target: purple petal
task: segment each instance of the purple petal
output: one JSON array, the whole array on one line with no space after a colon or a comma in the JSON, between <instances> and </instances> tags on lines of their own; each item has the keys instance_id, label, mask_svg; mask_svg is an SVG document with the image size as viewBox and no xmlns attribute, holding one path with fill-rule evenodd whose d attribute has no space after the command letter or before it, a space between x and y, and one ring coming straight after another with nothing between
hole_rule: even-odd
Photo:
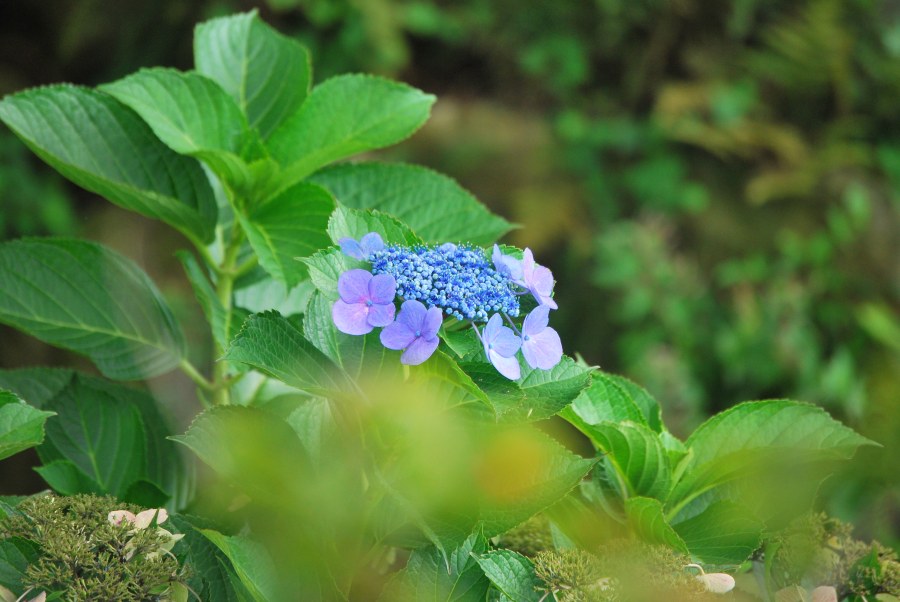
<instances>
[{"instance_id":1,"label":"purple petal","mask_svg":"<svg viewBox=\"0 0 900 602\"><path fill-rule=\"evenodd\" d=\"M520 366L517 357L504 357L493 351L490 351L488 357L490 361L498 371L502 375L511 380L518 380L521 375Z\"/></svg>"},{"instance_id":2,"label":"purple petal","mask_svg":"<svg viewBox=\"0 0 900 602\"><path fill-rule=\"evenodd\" d=\"M442 310L436 306L428 309L424 320L421 329L422 336L429 339L436 336L439 330L443 320Z\"/></svg>"},{"instance_id":3,"label":"purple petal","mask_svg":"<svg viewBox=\"0 0 900 602\"><path fill-rule=\"evenodd\" d=\"M533 276L535 265L533 254L530 248L526 248L523 253L522 267L523 271L523 280L526 287L531 288L531 283Z\"/></svg>"},{"instance_id":4,"label":"purple petal","mask_svg":"<svg viewBox=\"0 0 900 602\"><path fill-rule=\"evenodd\" d=\"M493 314L483 329L482 337L485 348L487 350L487 346L493 342L503 325L500 314Z\"/></svg>"},{"instance_id":5,"label":"purple petal","mask_svg":"<svg viewBox=\"0 0 900 602\"><path fill-rule=\"evenodd\" d=\"M406 349L416 338L414 332L409 329L406 325L396 320L383 329L380 334L380 341L387 349L399 350Z\"/></svg>"},{"instance_id":6,"label":"purple petal","mask_svg":"<svg viewBox=\"0 0 900 602\"><path fill-rule=\"evenodd\" d=\"M343 273L339 278L338 285L338 291L342 300L348 303L365 303L369 298L369 282L372 278L372 274L366 270L358 269L353 269Z\"/></svg>"},{"instance_id":7,"label":"purple petal","mask_svg":"<svg viewBox=\"0 0 900 602\"><path fill-rule=\"evenodd\" d=\"M497 244L495 244L492 256L492 260L496 270L501 274L520 284L523 282L522 265L521 261L513 257L502 254Z\"/></svg>"},{"instance_id":8,"label":"purple petal","mask_svg":"<svg viewBox=\"0 0 900 602\"><path fill-rule=\"evenodd\" d=\"M345 237L338 240L341 250L344 254L352 258L359 259L365 259L365 255L359 243L355 240L349 237Z\"/></svg>"},{"instance_id":9,"label":"purple petal","mask_svg":"<svg viewBox=\"0 0 900 602\"><path fill-rule=\"evenodd\" d=\"M332 316L335 324L339 331L352 335L361 335L369 333L373 330L373 326L368 323L368 308L365 304L355 303L347 303L342 300L337 300L332 307Z\"/></svg>"},{"instance_id":10,"label":"purple petal","mask_svg":"<svg viewBox=\"0 0 900 602\"><path fill-rule=\"evenodd\" d=\"M385 327L389 325L394 321L395 313L395 307L393 303L385 304L375 304L369 307L368 308L368 316L367 320L370 325L376 327Z\"/></svg>"},{"instance_id":11,"label":"purple petal","mask_svg":"<svg viewBox=\"0 0 900 602\"><path fill-rule=\"evenodd\" d=\"M423 337L418 337L408 347L401 356L401 363L409 365L417 365L422 363L430 357L438 347L439 341L437 337L430 339Z\"/></svg>"},{"instance_id":12,"label":"purple petal","mask_svg":"<svg viewBox=\"0 0 900 602\"><path fill-rule=\"evenodd\" d=\"M439 248L439 250L445 252L452 252L456 250L457 249L457 245L453 243L443 243Z\"/></svg>"},{"instance_id":13,"label":"purple petal","mask_svg":"<svg viewBox=\"0 0 900 602\"><path fill-rule=\"evenodd\" d=\"M535 268L532 278L531 288L543 296L549 296L552 292L554 284L552 273L547 267L539 266Z\"/></svg>"},{"instance_id":14,"label":"purple petal","mask_svg":"<svg viewBox=\"0 0 900 602\"><path fill-rule=\"evenodd\" d=\"M540 302L541 304L546 306L553 310L558 309L558 305L553 298L549 296L544 296L546 297L541 297Z\"/></svg>"},{"instance_id":15,"label":"purple petal","mask_svg":"<svg viewBox=\"0 0 900 602\"><path fill-rule=\"evenodd\" d=\"M562 347L559 335L554 329L549 327L544 329L534 336L530 336L528 340L524 340L522 344L522 352L529 366L546 370L551 368L558 364L562 356Z\"/></svg>"},{"instance_id":16,"label":"purple petal","mask_svg":"<svg viewBox=\"0 0 900 602\"><path fill-rule=\"evenodd\" d=\"M544 305L540 305L530 312L523 321L522 331L524 335L535 335L545 329L548 325L548 319L550 308Z\"/></svg>"},{"instance_id":17,"label":"purple petal","mask_svg":"<svg viewBox=\"0 0 900 602\"><path fill-rule=\"evenodd\" d=\"M359 245L364 256L364 259L374 253L381 251L386 247L380 235L375 232L371 232L361 237Z\"/></svg>"},{"instance_id":18,"label":"purple petal","mask_svg":"<svg viewBox=\"0 0 900 602\"><path fill-rule=\"evenodd\" d=\"M393 276L389 274L377 274L368 282L368 294L373 303L380 304L393 303L396 293L396 282Z\"/></svg>"},{"instance_id":19,"label":"purple petal","mask_svg":"<svg viewBox=\"0 0 900 602\"><path fill-rule=\"evenodd\" d=\"M488 347L503 357L512 357L518 351L521 346L522 340L510 328L503 326Z\"/></svg>"},{"instance_id":20,"label":"purple petal","mask_svg":"<svg viewBox=\"0 0 900 602\"><path fill-rule=\"evenodd\" d=\"M402 305L396 321L403 323L412 332L421 331L426 317L427 311L424 305L420 302L416 300L406 300Z\"/></svg>"}]
</instances>

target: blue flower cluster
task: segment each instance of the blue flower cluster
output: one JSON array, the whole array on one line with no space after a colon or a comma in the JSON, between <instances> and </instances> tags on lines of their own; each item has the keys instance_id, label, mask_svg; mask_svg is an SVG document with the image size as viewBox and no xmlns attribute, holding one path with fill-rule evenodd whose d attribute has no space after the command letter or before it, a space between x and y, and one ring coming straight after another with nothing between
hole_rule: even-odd
<instances>
[{"instance_id":1,"label":"blue flower cluster","mask_svg":"<svg viewBox=\"0 0 900 602\"><path fill-rule=\"evenodd\" d=\"M340 275L338 282L339 299L332 305L332 317L339 331L353 335L367 334L377 327L383 328L378 338L386 348L402 351L401 362L410 365L420 364L428 359L440 345L440 331L445 314L470 323L483 346L488 361L505 377L516 381L522 376L518 352L532 369L550 370L562 360L562 346L558 333L548 325L550 310L558 308L553 296L554 279L549 269L536 263L529 248L524 249L521 259L503 254L495 244L490 262L483 251L475 247L448 243L438 246L386 246L378 233L368 233L359 240L344 237L338 241L343 252L350 257L371 263L371 271L352 269ZM538 304L522 321L520 330L512 319L520 315L519 296L530 293ZM404 300L398 313L393 302L396 295ZM476 322L486 323L480 331Z\"/></svg>"},{"instance_id":2,"label":"blue flower cluster","mask_svg":"<svg viewBox=\"0 0 900 602\"><path fill-rule=\"evenodd\" d=\"M393 276L396 281L398 297L408 300L417 300L429 307L439 307L447 314L459 320L469 320L475 322L487 322L491 315L499 312L515 318L520 314L519 300L514 290L514 283L509 277L498 272L480 249L464 245L447 244L434 247L421 246L413 247L388 246L369 255L373 274L387 274Z\"/></svg>"}]
</instances>

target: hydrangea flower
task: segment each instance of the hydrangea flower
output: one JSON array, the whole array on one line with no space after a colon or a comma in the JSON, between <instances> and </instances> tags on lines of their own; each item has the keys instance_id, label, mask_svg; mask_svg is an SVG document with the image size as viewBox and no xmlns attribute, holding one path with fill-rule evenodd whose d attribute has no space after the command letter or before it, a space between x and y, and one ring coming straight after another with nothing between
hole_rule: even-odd
<instances>
[{"instance_id":1,"label":"hydrangea flower","mask_svg":"<svg viewBox=\"0 0 900 602\"><path fill-rule=\"evenodd\" d=\"M404 351L401 357L401 363L409 365L417 365L422 363L434 353L439 343L438 334L443 318L441 310L436 307L426 308L420 301L410 300L402 304L397 320L382 330L380 337L382 344L389 349Z\"/></svg>"},{"instance_id":2,"label":"hydrangea flower","mask_svg":"<svg viewBox=\"0 0 900 602\"><path fill-rule=\"evenodd\" d=\"M549 311L558 307L552 296L554 283L551 270L536 264L531 249L525 249L522 260L502 253L497 244L489 258L482 249L465 244L446 243L430 246L385 245L377 233L369 233L357 241L347 238L339 240L343 252L353 258L370 261L371 272L361 269L350 270L340 276L338 286L340 297L332 307L332 319L340 331L356 335L367 334L377 327L384 327L379 339L386 348L403 351L400 362L409 365L421 364L433 354L440 342L438 335L444 316L471 324L482 343L488 360L502 375L515 381L522 376L518 355L519 350L531 369L550 369L562 359L562 347L558 333L548 326ZM520 315L519 296L532 294L539 304L522 322L520 332L514 319ZM404 300L395 321L394 297ZM477 326L478 322L486 325L481 333ZM511 327L503 324L505 318Z\"/></svg>"},{"instance_id":3,"label":"hydrangea flower","mask_svg":"<svg viewBox=\"0 0 900 602\"><path fill-rule=\"evenodd\" d=\"M338 243L343 253L353 258L360 260L366 260L375 252L383 250L385 246L383 240L379 234L374 232L370 232L362 237L359 241L348 237L339 239Z\"/></svg>"},{"instance_id":4,"label":"hydrangea flower","mask_svg":"<svg viewBox=\"0 0 900 602\"><path fill-rule=\"evenodd\" d=\"M499 314L494 314L485 326L480 336L487 357L491 364L504 376L512 380L517 380L521 375L519 363L515 356L521 346L522 341L509 327L503 326L503 320Z\"/></svg>"},{"instance_id":5,"label":"hydrangea flower","mask_svg":"<svg viewBox=\"0 0 900 602\"><path fill-rule=\"evenodd\" d=\"M340 297L332 307L332 315L334 323L341 332L353 335L362 335L371 332L374 327L386 326L393 321L396 309L393 302L396 292L396 283L393 277L387 274L375 275L363 269L352 269L341 275L338 282L338 290Z\"/></svg>"},{"instance_id":6,"label":"hydrangea flower","mask_svg":"<svg viewBox=\"0 0 900 602\"><path fill-rule=\"evenodd\" d=\"M526 317L523 323L522 330L521 345L522 353L526 361L531 368L549 369L558 364L562 356L562 347L560 337L554 329L548 326L550 306L540 305L530 312Z\"/></svg>"}]
</instances>

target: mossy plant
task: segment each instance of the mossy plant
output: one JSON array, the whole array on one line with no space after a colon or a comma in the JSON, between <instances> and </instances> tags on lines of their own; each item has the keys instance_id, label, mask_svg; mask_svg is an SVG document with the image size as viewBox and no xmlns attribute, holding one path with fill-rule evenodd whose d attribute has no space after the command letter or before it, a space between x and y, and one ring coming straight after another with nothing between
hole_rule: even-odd
<instances>
[{"instance_id":1,"label":"mossy plant","mask_svg":"<svg viewBox=\"0 0 900 602\"><path fill-rule=\"evenodd\" d=\"M33 592L45 592L50 596L57 594L64 600L82 600L136 602L186 599L187 590L184 585L186 571L171 554L164 552L171 539L162 529L134 528L130 523L112 524L107 517L112 511L121 510L137 513L143 509L131 504L124 504L109 496L79 495L64 497L44 495L27 499L17 507L18 512L0 521L0 539L21 538L34 542L39 548L38 558L28 566L22 579L23 587Z\"/></svg>"}]
</instances>

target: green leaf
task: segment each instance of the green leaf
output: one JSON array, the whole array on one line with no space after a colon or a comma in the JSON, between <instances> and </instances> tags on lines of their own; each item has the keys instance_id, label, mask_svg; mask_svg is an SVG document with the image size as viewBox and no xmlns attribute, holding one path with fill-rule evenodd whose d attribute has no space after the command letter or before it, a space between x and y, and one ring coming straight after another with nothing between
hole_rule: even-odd
<instances>
[{"instance_id":1,"label":"green leaf","mask_svg":"<svg viewBox=\"0 0 900 602\"><path fill-rule=\"evenodd\" d=\"M264 23L255 11L209 20L197 26L194 38L194 58L197 71L218 83L235 101L246 116L251 127L256 127L264 138L301 106L309 90L312 72L308 51L295 40L282 35Z\"/></svg>"},{"instance_id":2,"label":"green leaf","mask_svg":"<svg viewBox=\"0 0 900 602\"><path fill-rule=\"evenodd\" d=\"M52 412L47 412L36 409L28 405L14 394L0 389L0 460L41 443L44 438L44 424L49 417L55 414Z\"/></svg>"},{"instance_id":3,"label":"green leaf","mask_svg":"<svg viewBox=\"0 0 900 602\"><path fill-rule=\"evenodd\" d=\"M629 396L631 400L640 410L645 420L636 422L645 422L654 431L660 433L663 429L661 414L661 409L658 402L642 387L629 380L622 376L608 373L602 373L613 384L617 385Z\"/></svg>"},{"instance_id":4,"label":"green leaf","mask_svg":"<svg viewBox=\"0 0 900 602\"><path fill-rule=\"evenodd\" d=\"M741 479L752 479L757 472L764 473L771 470L786 471L789 467L850 458L859 446L876 444L833 419L822 408L785 399L742 403L707 420L685 442L689 453L683 476L674 488L667 503L671 517L711 488Z\"/></svg>"},{"instance_id":5,"label":"green leaf","mask_svg":"<svg viewBox=\"0 0 900 602\"><path fill-rule=\"evenodd\" d=\"M580 430L603 452L625 486L627 496L643 496L661 499L665 499L671 485L671 469L668 455L658 435L643 424L630 422L604 422L594 425L588 425L573 415L565 415L567 419Z\"/></svg>"},{"instance_id":6,"label":"green leaf","mask_svg":"<svg viewBox=\"0 0 900 602\"><path fill-rule=\"evenodd\" d=\"M179 156L156 138L148 126L130 110L109 96L89 89L61 85L33 89L7 97L0 102L0 119L42 159L76 184L122 207L165 222L197 241L210 241L213 236L217 211L215 199L206 177L195 159Z\"/></svg>"},{"instance_id":7,"label":"green leaf","mask_svg":"<svg viewBox=\"0 0 900 602\"><path fill-rule=\"evenodd\" d=\"M247 537L239 536L227 536L210 529L201 529L200 532L216 546L230 561L241 582L256 602L269 602L274 600L283 599L279 589L276 576L272 567L272 561L263 545Z\"/></svg>"},{"instance_id":8,"label":"green leaf","mask_svg":"<svg viewBox=\"0 0 900 602\"><path fill-rule=\"evenodd\" d=\"M330 359L309 342L293 324L274 311L251 315L225 354L224 359L246 364L287 384L307 392L324 396L353 390L354 386Z\"/></svg>"},{"instance_id":9,"label":"green leaf","mask_svg":"<svg viewBox=\"0 0 900 602\"><path fill-rule=\"evenodd\" d=\"M502 491L502 497L508 499L487 501L482 510L483 529L486 537L492 537L507 531L560 500L574 488L594 465L595 460L583 458L572 453L553 439L535 431L533 441L538 445L528 453L536 464L529 468L529 481L516 484L515 496Z\"/></svg>"},{"instance_id":10,"label":"green leaf","mask_svg":"<svg viewBox=\"0 0 900 602\"><path fill-rule=\"evenodd\" d=\"M283 186L289 186L323 166L340 159L397 143L411 135L427 120L434 97L406 85L371 76L359 75L343 75L330 79L315 87L299 110L282 124L271 136L269 146L272 155L285 169Z\"/></svg>"},{"instance_id":11,"label":"green leaf","mask_svg":"<svg viewBox=\"0 0 900 602\"><path fill-rule=\"evenodd\" d=\"M185 445L216 472L254 498L265 501L303 499L302 492L309 486L302 477L308 466L308 455L293 429L283 420L271 413L254 408L234 406L212 408L198 415L185 434L172 437L174 441Z\"/></svg>"},{"instance_id":12,"label":"green leaf","mask_svg":"<svg viewBox=\"0 0 900 602\"><path fill-rule=\"evenodd\" d=\"M75 376L68 387L46 404L45 408L56 412L58 416L47 424L46 431L47 443L37 450L45 463L60 459L68 460L100 487L101 492L122 498L130 484L146 475L146 448L144 442L145 434L140 412L134 405L122 401L116 396L103 391L81 376Z\"/></svg>"},{"instance_id":13,"label":"green leaf","mask_svg":"<svg viewBox=\"0 0 900 602\"><path fill-rule=\"evenodd\" d=\"M44 405L68 385L74 374L73 370L61 368L24 368L11 370L0 370L0 388L9 390L35 408L42 409Z\"/></svg>"},{"instance_id":14,"label":"green leaf","mask_svg":"<svg viewBox=\"0 0 900 602\"><path fill-rule=\"evenodd\" d=\"M477 532L469 536L463 544L451 552L446 561L440 551L434 546L415 550L410 557L406 567L388 586L380 599L386 602L483 602L490 584L478 564L477 557L487 550L487 542L483 535Z\"/></svg>"},{"instance_id":15,"label":"green leaf","mask_svg":"<svg viewBox=\"0 0 900 602\"><path fill-rule=\"evenodd\" d=\"M169 371L178 365L183 355L184 343L181 332L158 290L146 275L130 260L98 244L82 241L58 239L25 239L0 244L0 272L6 276L0 281L0 321L24 331L48 343L88 355L105 376L125 380L152 377Z\"/></svg>"},{"instance_id":16,"label":"green leaf","mask_svg":"<svg viewBox=\"0 0 900 602\"><path fill-rule=\"evenodd\" d=\"M247 187L253 182L253 173L241 157L259 158L260 150L248 127L245 117L235 101L213 81L197 73L164 68L154 68L141 70L115 82L100 86L100 90L112 96L138 113L161 141L179 154L193 156L204 161L215 173L234 186Z\"/></svg>"},{"instance_id":17,"label":"green leaf","mask_svg":"<svg viewBox=\"0 0 900 602\"><path fill-rule=\"evenodd\" d=\"M353 209L338 205L328 223L328 233L332 241L337 245L341 238L347 237L358 240L370 232L377 232L386 244L395 244L413 246L424 243L407 225L390 215L378 211Z\"/></svg>"},{"instance_id":18,"label":"green leaf","mask_svg":"<svg viewBox=\"0 0 900 602\"><path fill-rule=\"evenodd\" d=\"M286 316L302 313L308 304L312 293L316 290L311 281L305 281L292 288L288 288L281 282L267 276L264 279L236 290L234 294L235 303L241 308L248 310L251 314L273 309Z\"/></svg>"},{"instance_id":19,"label":"green leaf","mask_svg":"<svg viewBox=\"0 0 900 602\"><path fill-rule=\"evenodd\" d=\"M685 554L689 553L688 547L679 535L666 521L662 505L658 500L645 497L633 497L625 500L625 509L629 527L645 542L662 544Z\"/></svg>"},{"instance_id":20,"label":"green leaf","mask_svg":"<svg viewBox=\"0 0 900 602\"><path fill-rule=\"evenodd\" d=\"M184 537L174 550L182 564L187 564L192 568L187 583L202 600L213 600L225 602L237 602L250 599L250 595L234 573L232 565L219 548L218 548L198 530L203 527L209 527L204 520L197 517L190 517L170 514L169 521ZM237 588L233 587L233 583L237 584Z\"/></svg>"},{"instance_id":21,"label":"green leaf","mask_svg":"<svg viewBox=\"0 0 900 602\"><path fill-rule=\"evenodd\" d=\"M726 500L711 503L701 514L673 525L674 529L684 541L692 555L704 563L724 565L732 564L737 565L745 561L759 546L764 526L745 506Z\"/></svg>"},{"instance_id":22,"label":"green leaf","mask_svg":"<svg viewBox=\"0 0 900 602\"><path fill-rule=\"evenodd\" d=\"M491 214L487 208L451 178L419 166L399 164L360 163L336 165L317 172L309 179L330 190L343 206L358 209L376 209L394 216L410 226L426 243L467 242L478 245L489 245L514 227L501 217Z\"/></svg>"},{"instance_id":23,"label":"green leaf","mask_svg":"<svg viewBox=\"0 0 900 602\"><path fill-rule=\"evenodd\" d=\"M72 462L68 460L56 460L34 469L54 491L62 495L90 494L102 495L107 493L102 486L88 476Z\"/></svg>"},{"instance_id":24,"label":"green leaf","mask_svg":"<svg viewBox=\"0 0 900 602\"><path fill-rule=\"evenodd\" d=\"M520 359L522 377L517 381L511 381L500 375L492 365L484 362L465 362L460 365L464 370L487 396L494 407L499 419L510 422L532 421L544 419L557 414L577 397L590 383L592 368L581 366L570 358L564 356L559 364L549 370L533 369Z\"/></svg>"},{"instance_id":25,"label":"green leaf","mask_svg":"<svg viewBox=\"0 0 900 602\"><path fill-rule=\"evenodd\" d=\"M613 422L629 421L639 424L647 424L644 414L625 389L608 374L597 371L593 374L590 387L578 396L562 415L577 425L578 422L588 425L593 425L608 421Z\"/></svg>"},{"instance_id":26,"label":"green leaf","mask_svg":"<svg viewBox=\"0 0 900 602\"><path fill-rule=\"evenodd\" d=\"M25 591L23 580L27 567L37 561L40 555L40 548L35 542L19 537L12 537L0 541L0 585L16 592Z\"/></svg>"},{"instance_id":27,"label":"green leaf","mask_svg":"<svg viewBox=\"0 0 900 602\"><path fill-rule=\"evenodd\" d=\"M478 557L477 562L485 574L497 589L513 602L541 602L542 594L537 590L545 585L534 573L534 566L528 558L511 550L502 549L493 551Z\"/></svg>"},{"instance_id":28,"label":"green leaf","mask_svg":"<svg viewBox=\"0 0 900 602\"><path fill-rule=\"evenodd\" d=\"M335 203L329 192L315 184L299 183L261 205L255 207L245 216L237 214L251 244L263 268L274 277L291 288L307 277L307 266L298 260L312 255L320 249L332 244L326 232L330 216L335 207Z\"/></svg>"},{"instance_id":29,"label":"green leaf","mask_svg":"<svg viewBox=\"0 0 900 602\"><path fill-rule=\"evenodd\" d=\"M307 265L309 272L309 277L316 289L332 300L336 300L338 296L337 284L341 274L352 268L360 267L362 263L343 254L339 248L332 247L318 252L311 256L302 260Z\"/></svg>"}]
</instances>

